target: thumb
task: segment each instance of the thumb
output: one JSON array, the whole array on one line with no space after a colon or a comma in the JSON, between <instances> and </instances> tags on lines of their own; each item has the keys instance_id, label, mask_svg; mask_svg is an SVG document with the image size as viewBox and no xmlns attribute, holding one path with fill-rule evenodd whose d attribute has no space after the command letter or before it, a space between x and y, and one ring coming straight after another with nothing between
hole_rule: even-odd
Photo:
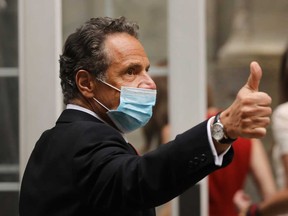
<instances>
[{"instance_id":1,"label":"thumb","mask_svg":"<svg viewBox=\"0 0 288 216\"><path fill-rule=\"evenodd\" d=\"M258 63L254 61L250 63L250 75L247 82L247 85L250 90L258 91L259 86L262 75L262 70Z\"/></svg>"}]
</instances>

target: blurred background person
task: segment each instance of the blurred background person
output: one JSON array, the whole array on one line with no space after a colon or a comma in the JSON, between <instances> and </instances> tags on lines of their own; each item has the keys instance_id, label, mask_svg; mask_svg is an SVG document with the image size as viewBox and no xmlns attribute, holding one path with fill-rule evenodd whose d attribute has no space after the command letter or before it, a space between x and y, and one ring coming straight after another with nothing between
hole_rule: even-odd
<instances>
[{"instance_id":1,"label":"blurred background person","mask_svg":"<svg viewBox=\"0 0 288 216\"><path fill-rule=\"evenodd\" d=\"M279 83L279 104L274 110L272 117L272 130L274 139L274 143L273 154L275 161L275 171L277 178L277 182L278 186L282 189L284 188L288 188L288 129L288 61L287 63L288 57L288 47L283 56L281 62L280 70Z\"/></svg>"}]
</instances>

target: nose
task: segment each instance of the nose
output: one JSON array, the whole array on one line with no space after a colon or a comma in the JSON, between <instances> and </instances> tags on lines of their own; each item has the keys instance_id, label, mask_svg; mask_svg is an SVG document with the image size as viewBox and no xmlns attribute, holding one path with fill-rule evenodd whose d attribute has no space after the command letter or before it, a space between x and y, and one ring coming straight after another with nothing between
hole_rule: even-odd
<instances>
[{"instance_id":1,"label":"nose","mask_svg":"<svg viewBox=\"0 0 288 216\"><path fill-rule=\"evenodd\" d=\"M145 75L144 74L140 83L139 82L138 88L154 89L156 89L156 85L152 78L151 77L147 72Z\"/></svg>"}]
</instances>

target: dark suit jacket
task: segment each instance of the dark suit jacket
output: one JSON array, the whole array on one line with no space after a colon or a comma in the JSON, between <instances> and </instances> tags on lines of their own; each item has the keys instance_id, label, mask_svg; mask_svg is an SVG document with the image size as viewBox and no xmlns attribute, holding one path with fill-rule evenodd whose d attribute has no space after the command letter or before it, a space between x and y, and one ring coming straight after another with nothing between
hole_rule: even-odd
<instances>
[{"instance_id":1,"label":"dark suit jacket","mask_svg":"<svg viewBox=\"0 0 288 216\"><path fill-rule=\"evenodd\" d=\"M20 194L20 216L126 216L151 216L155 215L154 207L164 203L179 195L207 175L218 168L214 163L214 159L207 138L206 121L176 137L173 141L140 157L133 147L125 141L119 132L90 115L81 111L68 109L63 111L57 122L55 127L44 132L36 144L26 168L22 182ZM223 166L227 165L232 159L233 151L232 147L224 158Z\"/></svg>"}]
</instances>

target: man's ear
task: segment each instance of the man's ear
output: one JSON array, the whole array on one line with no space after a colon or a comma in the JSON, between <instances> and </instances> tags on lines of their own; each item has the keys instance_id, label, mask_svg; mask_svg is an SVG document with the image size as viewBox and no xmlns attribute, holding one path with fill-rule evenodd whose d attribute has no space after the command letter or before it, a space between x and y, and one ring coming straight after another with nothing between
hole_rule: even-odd
<instances>
[{"instance_id":1,"label":"man's ear","mask_svg":"<svg viewBox=\"0 0 288 216\"><path fill-rule=\"evenodd\" d=\"M85 97L88 98L92 98L94 95L94 91L96 83L95 82L95 78L92 74L85 70L80 70L76 73L75 80L76 84L80 93Z\"/></svg>"}]
</instances>

